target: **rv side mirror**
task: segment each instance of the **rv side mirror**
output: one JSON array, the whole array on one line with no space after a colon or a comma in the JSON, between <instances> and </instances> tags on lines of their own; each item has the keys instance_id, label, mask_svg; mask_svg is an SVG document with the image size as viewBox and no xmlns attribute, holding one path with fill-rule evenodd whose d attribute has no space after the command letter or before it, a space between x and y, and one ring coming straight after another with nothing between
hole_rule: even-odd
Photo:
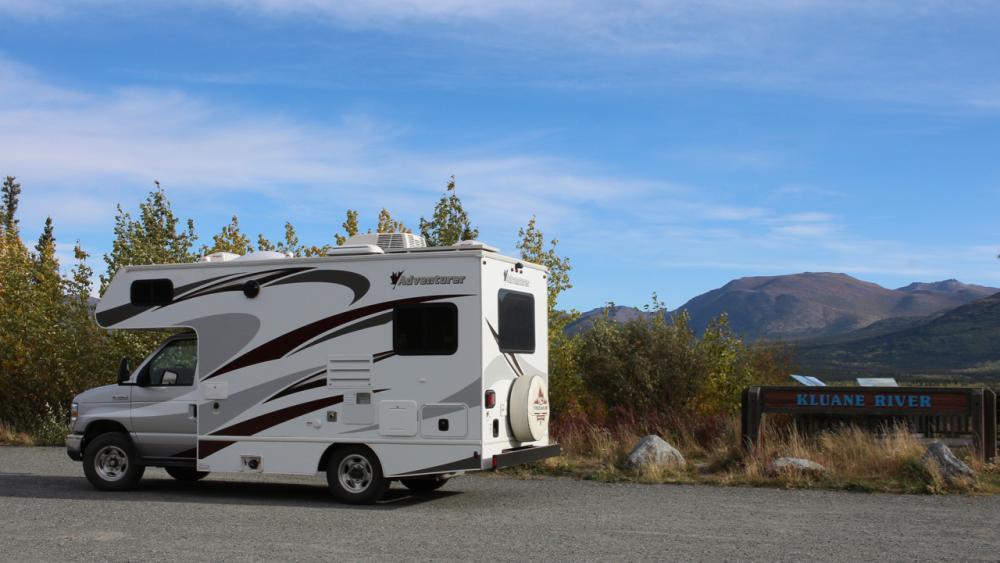
<instances>
[{"instance_id":1,"label":"rv side mirror","mask_svg":"<svg viewBox=\"0 0 1000 563\"><path fill-rule=\"evenodd\" d=\"M131 372L129 365L128 357L123 357L121 360L118 373L118 384L122 385L128 382Z\"/></svg>"}]
</instances>

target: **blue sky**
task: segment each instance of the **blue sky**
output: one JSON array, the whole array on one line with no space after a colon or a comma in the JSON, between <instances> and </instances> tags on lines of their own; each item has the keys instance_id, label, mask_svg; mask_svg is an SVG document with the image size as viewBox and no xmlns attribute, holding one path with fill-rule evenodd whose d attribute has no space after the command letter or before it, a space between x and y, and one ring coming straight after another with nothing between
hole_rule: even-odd
<instances>
[{"instance_id":1,"label":"blue sky","mask_svg":"<svg viewBox=\"0 0 1000 563\"><path fill-rule=\"evenodd\" d=\"M278 238L285 220L293 221L304 243L331 243L347 208L360 209L365 227L384 206L412 227L430 211L452 173L483 239L512 253L517 230L532 214L572 261L574 287L559 304L587 310L607 302L642 304L654 290L671 307L737 277L815 271L841 271L890 287L954 277L970 283L1000 285L1000 236L996 219L1000 192L1000 8L993 2L666 1L660 2L416 0L88 1L0 0L0 174L15 174L24 185L21 219L25 238L35 238L47 214L53 216L65 266L76 238L91 252L96 270L110 245L116 203L132 210L159 179L180 215L193 218L204 241L237 213L246 232Z\"/></svg>"}]
</instances>

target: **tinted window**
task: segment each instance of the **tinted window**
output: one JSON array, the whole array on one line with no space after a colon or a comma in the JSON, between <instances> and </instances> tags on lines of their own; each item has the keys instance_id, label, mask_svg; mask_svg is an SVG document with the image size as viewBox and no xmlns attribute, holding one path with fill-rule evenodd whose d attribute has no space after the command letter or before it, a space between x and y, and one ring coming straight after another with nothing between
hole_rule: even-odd
<instances>
[{"instance_id":1,"label":"tinted window","mask_svg":"<svg viewBox=\"0 0 1000 563\"><path fill-rule=\"evenodd\" d=\"M399 306L393 309L393 349L396 354L403 355L451 355L457 350L458 330L458 309L453 303L429 303Z\"/></svg>"},{"instance_id":2,"label":"tinted window","mask_svg":"<svg viewBox=\"0 0 1000 563\"><path fill-rule=\"evenodd\" d=\"M197 359L197 341L193 339L170 341L146 366L149 376L149 385L159 386L164 385L178 385L189 386L193 384Z\"/></svg>"},{"instance_id":3,"label":"tinted window","mask_svg":"<svg viewBox=\"0 0 1000 563\"><path fill-rule=\"evenodd\" d=\"M167 279L155 279L151 280L137 280L132 283L130 289L130 299L132 305L141 306L146 306L165 305L171 303L173 298L173 286L171 280Z\"/></svg>"},{"instance_id":4,"label":"tinted window","mask_svg":"<svg viewBox=\"0 0 1000 563\"><path fill-rule=\"evenodd\" d=\"M498 308L498 326L499 345L501 352L534 353L535 347L534 299L532 295L520 292L505 290L500 290Z\"/></svg>"}]
</instances>

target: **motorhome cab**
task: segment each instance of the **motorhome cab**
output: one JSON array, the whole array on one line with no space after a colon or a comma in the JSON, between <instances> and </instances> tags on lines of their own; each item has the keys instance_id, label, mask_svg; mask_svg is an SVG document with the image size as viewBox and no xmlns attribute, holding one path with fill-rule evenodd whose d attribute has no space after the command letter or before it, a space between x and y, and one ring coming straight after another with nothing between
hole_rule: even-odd
<instances>
[{"instance_id":1,"label":"motorhome cab","mask_svg":"<svg viewBox=\"0 0 1000 563\"><path fill-rule=\"evenodd\" d=\"M118 384L89 390L74 399L72 432L67 441L69 456L83 461L85 476L100 490L122 490L136 486L146 466L160 466L178 480L197 480L211 472L244 472L309 475L324 470L332 493L346 502L375 502L395 479L414 490L438 489L451 475L498 468L558 455L559 446L548 441L546 271L542 267L500 255L495 248L473 241L446 247L426 248L420 236L397 234L360 235L321 257L291 258L272 252L208 255L198 263L125 267L117 273L95 311L99 326L110 329L186 329L168 339L133 371L123 362Z\"/></svg>"}]
</instances>

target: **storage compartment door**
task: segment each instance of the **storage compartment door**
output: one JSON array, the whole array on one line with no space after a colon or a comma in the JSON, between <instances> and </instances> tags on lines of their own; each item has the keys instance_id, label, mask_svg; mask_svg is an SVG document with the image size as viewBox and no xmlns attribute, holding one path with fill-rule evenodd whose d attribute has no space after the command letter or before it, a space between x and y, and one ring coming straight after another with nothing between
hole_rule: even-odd
<instances>
[{"instance_id":1,"label":"storage compartment door","mask_svg":"<svg viewBox=\"0 0 1000 563\"><path fill-rule=\"evenodd\" d=\"M468 407L463 404L425 404L421 410L421 436L427 438L463 438L467 436L468 430Z\"/></svg>"},{"instance_id":2,"label":"storage compartment door","mask_svg":"<svg viewBox=\"0 0 1000 563\"><path fill-rule=\"evenodd\" d=\"M379 434L385 436L415 436L418 430L417 405L415 401L394 401L387 400L379 402Z\"/></svg>"}]
</instances>

